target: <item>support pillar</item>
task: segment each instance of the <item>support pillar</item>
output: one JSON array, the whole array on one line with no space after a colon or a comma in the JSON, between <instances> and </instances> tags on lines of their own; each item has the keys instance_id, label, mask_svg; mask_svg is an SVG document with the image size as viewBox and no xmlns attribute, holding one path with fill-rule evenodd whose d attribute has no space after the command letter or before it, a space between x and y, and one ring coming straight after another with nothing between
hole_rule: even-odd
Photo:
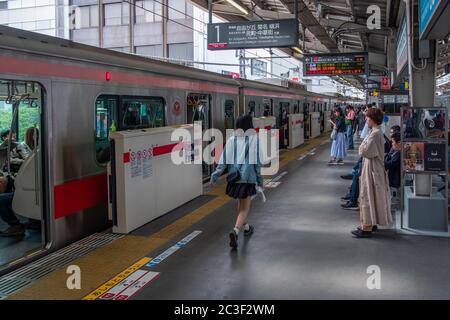
<instances>
[{"instance_id":1,"label":"support pillar","mask_svg":"<svg viewBox=\"0 0 450 320\"><path fill-rule=\"evenodd\" d=\"M419 51L419 25L418 21L419 17L417 0L406 0L406 8L408 51L408 62L410 90L409 92L411 107L430 107L434 106L435 96L436 58L436 40L424 40L429 42L424 44L430 46L431 50L431 57L422 59L423 54ZM414 180L414 187L416 195L431 195L432 189L431 176L427 175L415 175Z\"/></svg>"},{"instance_id":2,"label":"support pillar","mask_svg":"<svg viewBox=\"0 0 450 320\"><path fill-rule=\"evenodd\" d=\"M162 0L163 4L162 7L163 15L162 22L162 26L163 44L162 42L163 50L163 55L164 59L169 57L168 46L168 18L169 14L168 5L168 0Z\"/></svg>"}]
</instances>

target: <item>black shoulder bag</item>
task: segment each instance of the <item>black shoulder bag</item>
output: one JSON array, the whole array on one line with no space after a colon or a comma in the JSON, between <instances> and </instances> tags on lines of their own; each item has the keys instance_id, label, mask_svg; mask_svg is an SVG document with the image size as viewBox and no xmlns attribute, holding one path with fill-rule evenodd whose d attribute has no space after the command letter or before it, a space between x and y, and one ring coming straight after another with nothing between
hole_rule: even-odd
<instances>
[{"instance_id":1,"label":"black shoulder bag","mask_svg":"<svg viewBox=\"0 0 450 320\"><path fill-rule=\"evenodd\" d=\"M240 170L241 166L239 166L238 169L231 172L227 175L227 183L231 184L239 181L241 177L240 174ZM237 164L237 137L235 137L234 140L234 164ZM246 135L245 139L246 147L245 151L244 162L246 161L248 152L248 144L247 142L248 138Z\"/></svg>"}]
</instances>

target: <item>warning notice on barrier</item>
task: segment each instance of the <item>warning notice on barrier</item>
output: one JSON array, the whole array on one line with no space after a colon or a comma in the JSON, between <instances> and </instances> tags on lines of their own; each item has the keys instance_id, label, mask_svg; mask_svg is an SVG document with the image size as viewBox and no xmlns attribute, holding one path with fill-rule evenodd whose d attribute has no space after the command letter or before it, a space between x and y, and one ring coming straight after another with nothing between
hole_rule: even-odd
<instances>
[{"instance_id":1,"label":"warning notice on barrier","mask_svg":"<svg viewBox=\"0 0 450 320\"><path fill-rule=\"evenodd\" d=\"M130 159L130 176L132 179L141 178L145 179L150 178L153 174L153 148L147 148L142 150L132 151L130 149L129 155L130 153L129 161Z\"/></svg>"},{"instance_id":2,"label":"warning notice on barrier","mask_svg":"<svg viewBox=\"0 0 450 320\"><path fill-rule=\"evenodd\" d=\"M152 171L153 153L152 148L148 149L144 149L143 151L142 170L143 171L142 173L143 179L146 179L152 176Z\"/></svg>"},{"instance_id":3,"label":"warning notice on barrier","mask_svg":"<svg viewBox=\"0 0 450 320\"><path fill-rule=\"evenodd\" d=\"M142 165L140 157L141 155L140 150L139 153L139 161L138 158L138 152L133 151L131 152L130 153L130 172L131 178L137 178L141 176L142 172Z\"/></svg>"}]
</instances>

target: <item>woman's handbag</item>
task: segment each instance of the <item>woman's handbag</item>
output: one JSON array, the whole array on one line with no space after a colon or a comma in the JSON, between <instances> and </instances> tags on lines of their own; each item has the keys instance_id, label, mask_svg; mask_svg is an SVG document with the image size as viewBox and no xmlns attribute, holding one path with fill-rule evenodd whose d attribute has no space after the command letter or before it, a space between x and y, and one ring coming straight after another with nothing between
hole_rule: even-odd
<instances>
[{"instance_id":1,"label":"woman's handbag","mask_svg":"<svg viewBox=\"0 0 450 320\"><path fill-rule=\"evenodd\" d=\"M227 175L226 179L229 184L235 183L239 181L241 177L240 174L240 165L238 169L231 172ZM234 142L234 164L238 163L237 162L237 137L235 137ZM248 142L248 137L245 137L246 141L246 150L244 159L244 163L247 157L248 151L248 145L247 140Z\"/></svg>"},{"instance_id":2,"label":"woman's handbag","mask_svg":"<svg viewBox=\"0 0 450 320\"><path fill-rule=\"evenodd\" d=\"M330 136L331 140L336 140L337 136L337 130L335 129L333 129L331 134Z\"/></svg>"}]
</instances>

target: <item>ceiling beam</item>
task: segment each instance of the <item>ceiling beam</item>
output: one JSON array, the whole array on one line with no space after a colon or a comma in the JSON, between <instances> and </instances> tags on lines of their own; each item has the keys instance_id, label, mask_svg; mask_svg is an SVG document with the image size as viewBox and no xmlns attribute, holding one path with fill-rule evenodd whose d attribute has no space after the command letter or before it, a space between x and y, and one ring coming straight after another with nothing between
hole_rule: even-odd
<instances>
[{"instance_id":1,"label":"ceiling beam","mask_svg":"<svg viewBox=\"0 0 450 320\"><path fill-rule=\"evenodd\" d=\"M317 20L309 9L305 4L303 0L298 0L298 13L299 19L301 23L304 28L309 30L330 52L339 52L337 44L329 35L325 29ZM290 11L295 14L295 0L280 0Z\"/></svg>"}]
</instances>

